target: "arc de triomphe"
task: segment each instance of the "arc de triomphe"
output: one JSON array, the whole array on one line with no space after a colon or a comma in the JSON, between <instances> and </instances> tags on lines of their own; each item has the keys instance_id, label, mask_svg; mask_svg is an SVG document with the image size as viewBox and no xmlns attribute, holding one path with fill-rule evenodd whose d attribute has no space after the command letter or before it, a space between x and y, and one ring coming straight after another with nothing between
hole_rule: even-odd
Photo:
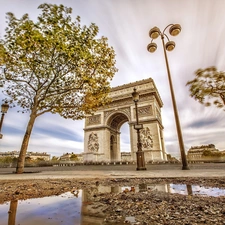
<instances>
[{"instance_id":1,"label":"arc de triomphe","mask_svg":"<svg viewBox=\"0 0 225 225\"><path fill-rule=\"evenodd\" d=\"M138 109L139 123L143 124L143 129L140 131L141 135L142 149L144 152L146 162L151 161L163 161L167 160L164 144L162 119L161 118L161 109L163 104L154 82L152 78L150 78L132 83L126 84L112 88L109 95L112 100L109 105L101 108L92 115L85 118L84 139L84 150L83 157L85 162L91 161L92 162L102 162L100 161L110 162L121 161L120 134L120 128L126 121L129 124L130 140L131 160L136 161L137 141L137 132L134 128L134 124L136 123L135 106L132 97L133 88L135 87L139 93L140 98L138 104Z\"/></svg>"}]
</instances>

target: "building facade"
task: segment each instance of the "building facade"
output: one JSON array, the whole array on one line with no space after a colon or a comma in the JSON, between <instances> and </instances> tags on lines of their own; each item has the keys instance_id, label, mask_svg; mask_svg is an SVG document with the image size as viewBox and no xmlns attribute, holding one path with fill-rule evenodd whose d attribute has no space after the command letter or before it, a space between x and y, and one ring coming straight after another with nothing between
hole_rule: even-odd
<instances>
[{"instance_id":1,"label":"building facade","mask_svg":"<svg viewBox=\"0 0 225 225\"><path fill-rule=\"evenodd\" d=\"M221 160L225 159L225 151L220 151L217 149L216 148L214 144L209 144L207 145L193 146L188 150L187 155L187 159L189 162L194 161L208 161Z\"/></svg>"}]
</instances>

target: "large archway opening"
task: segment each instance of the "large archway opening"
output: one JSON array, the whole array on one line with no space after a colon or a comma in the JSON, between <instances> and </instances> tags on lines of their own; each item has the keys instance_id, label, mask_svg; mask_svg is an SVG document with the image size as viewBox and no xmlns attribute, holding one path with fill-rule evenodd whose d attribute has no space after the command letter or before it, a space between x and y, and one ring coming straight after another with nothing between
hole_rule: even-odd
<instances>
[{"instance_id":1,"label":"large archway opening","mask_svg":"<svg viewBox=\"0 0 225 225\"><path fill-rule=\"evenodd\" d=\"M108 119L108 123L107 124L110 128L110 161L112 162L121 161L121 151L126 151L126 152L130 151L130 146L127 145L130 144L130 140L128 138L130 134L129 130L128 119L127 115L126 115L122 113L115 113ZM122 131L122 136L121 134Z\"/></svg>"},{"instance_id":2,"label":"large archway opening","mask_svg":"<svg viewBox=\"0 0 225 225\"><path fill-rule=\"evenodd\" d=\"M130 128L128 122L126 122L121 126L120 131L120 146L121 152L131 152L130 137Z\"/></svg>"}]
</instances>

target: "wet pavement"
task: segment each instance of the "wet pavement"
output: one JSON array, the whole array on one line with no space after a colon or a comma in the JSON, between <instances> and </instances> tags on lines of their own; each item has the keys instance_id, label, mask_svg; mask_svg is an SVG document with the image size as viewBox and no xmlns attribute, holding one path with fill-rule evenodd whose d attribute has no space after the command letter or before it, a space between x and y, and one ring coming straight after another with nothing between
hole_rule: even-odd
<instances>
[{"instance_id":1,"label":"wet pavement","mask_svg":"<svg viewBox=\"0 0 225 225\"><path fill-rule=\"evenodd\" d=\"M209 163L205 164L189 164L190 170L182 170L181 164L159 164L147 165L147 171L136 171L136 165L85 165L65 167L33 167L25 168L25 174L15 174L15 168L0 168L0 199L2 202L0 205L0 225L9 225L22 224L26 225L30 224L63 225L95 225L112 224L121 225L125 223L135 225L182 224L208 224L219 225L224 224L225 206L225 184L224 180L225 174L225 163Z\"/></svg>"}]
</instances>

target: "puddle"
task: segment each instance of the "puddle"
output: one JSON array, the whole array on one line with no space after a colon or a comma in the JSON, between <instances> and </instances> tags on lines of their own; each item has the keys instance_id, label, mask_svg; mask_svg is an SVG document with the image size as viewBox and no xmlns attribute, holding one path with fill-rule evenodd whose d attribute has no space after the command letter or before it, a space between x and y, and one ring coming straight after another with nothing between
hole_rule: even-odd
<instances>
[{"instance_id":1,"label":"puddle","mask_svg":"<svg viewBox=\"0 0 225 225\"><path fill-rule=\"evenodd\" d=\"M123 191L127 188L130 190L133 188L135 189L135 192L145 192L149 190L155 191L154 190L171 193L175 193L185 195L192 195L211 196L217 197L221 196L225 196L225 189L215 188L211 187L207 187L196 185L176 184L166 184L156 185L140 184L139 186L135 187L126 187L122 189L124 190Z\"/></svg>"},{"instance_id":2,"label":"puddle","mask_svg":"<svg viewBox=\"0 0 225 225\"><path fill-rule=\"evenodd\" d=\"M77 198L72 193L68 192L58 196L53 196L41 198L24 200L18 201L14 201L8 202L0 206L0 225L19 225L17 224L29 225L33 224L60 225L64 224L67 225L81 224L80 222L81 218L80 216L81 200L82 192L80 192Z\"/></svg>"},{"instance_id":3,"label":"puddle","mask_svg":"<svg viewBox=\"0 0 225 225\"><path fill-rule=\"evenodd\" d=\"M139 192L156 191L175 193L186 195L219 196L225 196L225 189L206 187L195 185L173 184L161 184L157 185L139 184L138 186L132 187L112 187L99 185L92 189L84 190L80 190L76 193L67 192L61 195L34 199L23 200L7 202L3 204L0 204L0 225L29 225L33 224L54 225L102 225L104 222L104 215L102 212L104 206L98 205L94 207L91 204L91 197L96 193L117 193L129 191ZM128 215L125 220L131 224L135 224L135 218Z\"/></svg>"},{"instance_id":4,"label":"puddle","mask_svg":"<svg viewBox=\"0 0 225 225\"><path fill-rule=\"evenodd\" d=\"M174 193L185 195L192 195L211 196L217 197L221 196L225 196L225 189L216 188L199 186L200 185L195 185L175 184L156 184L158 185L150 184L152 185L144 184L138 184L140 185L134 187L130 186L124 187L121 188L121 192L127 192L131 191L138 192L157 191L172 193L176 194ZM101 193L101 188L100 191Z\"/></svg>"},{"instance_id":5,"label":"puddle","mask_svg":"<svg viewBox=\"0 0 225 225\"><path fill-rule=\"evenodd\" d=\"M218 197L221 196L225 196L225 189L216 188L210 187L205 187L197 185L190 185L170 184L170 193L177 193L185 195L193 195L210 196Z\"/></svg>"}]
</instances>

